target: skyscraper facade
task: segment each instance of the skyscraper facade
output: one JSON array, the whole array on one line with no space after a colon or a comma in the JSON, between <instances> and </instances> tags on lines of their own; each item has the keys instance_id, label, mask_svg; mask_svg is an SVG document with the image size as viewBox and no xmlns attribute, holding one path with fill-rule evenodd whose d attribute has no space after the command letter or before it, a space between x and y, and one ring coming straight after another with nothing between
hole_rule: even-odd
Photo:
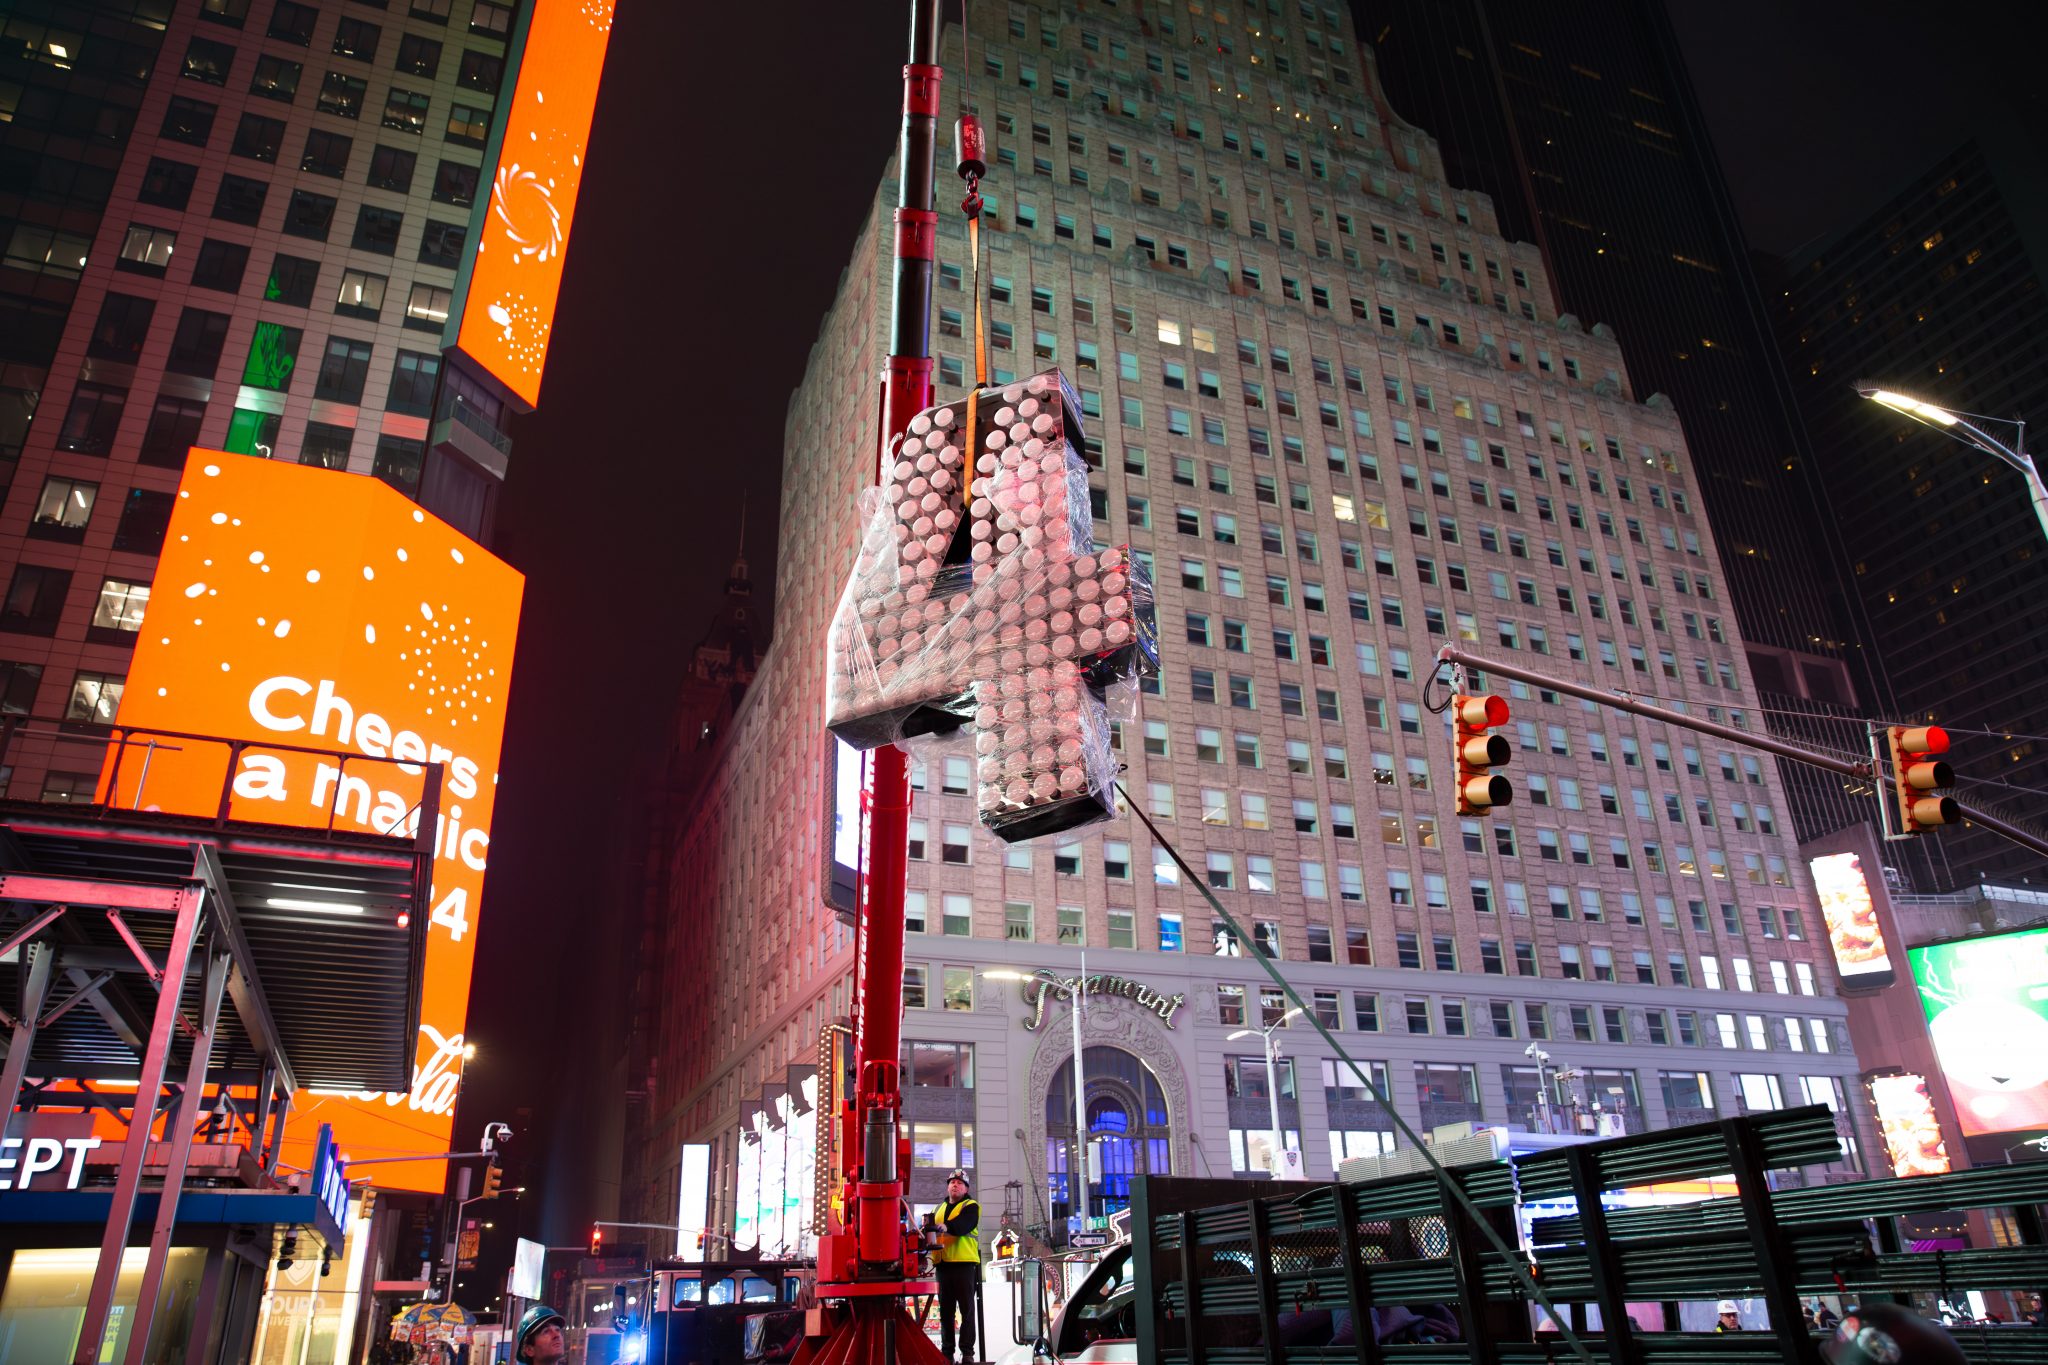
<instances>
[{"instance_id":1,"label":"skyscraper facade","mask_svg":"<svg viewBox=\"0 0 2048 1365\"><path fill-rule=\"evenodd\" d=\"M1454 813L1445 722L1423 707L1423 686L1447 640L1759 729L1757 693L1704 505L1710 495L1670 405L1639 403L1615 339L1558 316L1540 251L1504 236L1491 201L1448 178L1435 143L1389 113L1372 61L1335 5L1277 2L1243 15L1016 3L974 36L971 73L949 34L946 97L978 107L995 143L986 260L994 379L1063 367L1081 396L1098 541L1129 544L1155 571L1165 670L1115 732L1124 785L1251 937L1233 935L1132 813L1075 837L1005 846L977 827L968 749L915 750L904 1033L912 1202L934 1203L949 1167L973 1167L983 1204L1045 1229L1080 1211L1067 982L1090 978L1082 1028L1086 1121L1105 1173L1085 1191L1091 1219L1117 1208L1134 1173L1263 1173L1273 1145L1262 1028L1277 1038L1281 1141L1314 1177L1397 1144L1372 1088L1421 1131L1461 1123L1647 1126L1813 1100L1835 1105L1850 1144L1838 1171L1862 1169L1866 1120L1811 882L1796 858L1782 781L1761 758L1520 686L1508 687L1518 802L1482 821ZM817 1192L793 1177L813 1155L819 1034L850 1015L851 933L824 903L826 628L855 553L858 491L873 479L894 167L885 174L787 419L775 641L683 826L662 953L663 1017L646 1110L628 1154L649 1221L680 1206L683 1145L712 1144L711 1227L748 1245L803 1247ZM960 218L942 213L933 329L940 395L972 382L973 270ZM1354 1072L1285 1008L1254 956L1272 958L1359 1064ZM1529 1051L1575 1071L1560 1088Z\"/></svg>"},{"instance_id":2,"label":"skyscraper facade","mask_svg":"<svg viewBox=\"0 0 2048 1365\"><path fill-rule=\"evenodd\" d=\"M522 373L458 330L518 74L525 15L501 0L103 0L94 4L24 0L8 7L0 67L0 481L7 488L0 546L8 587L0 627L5 710L104 723L115 716L185 454L194 444L378 476L470 535L487 539L510 448L502 418L531 403L540 351ZM26 769L11 775L14 794L90 801L92 790L70 791ZM536 208L511 185L503 223L525 231ZM565 235L574 180L554 186L554 229ZM577 92L557 84L558 105L573 120ZM569 129L560 152L581 151L582 131ZM608 24L609 4L582 6ZM506 316L505 339L528 320Z\"/></svg>"},{"instance_id":3,"label":"skyscraper facade","mask_svg":"<svg viewBox=\"0 0 2048 1365\"><path fill-rule=\"evenodd\" d=\"M1492 196L1507 233L1539 244L1559 309L1615 333L1637 392L1674 408L1694 457L1731 602L1770 729L1795 742L1834 747L1855 736L1829 717L1888 714L1896 708L1880 658L1865 647L1862 605L1845 581L1847 560L1777 354L1771 318L1661 0L1357 0L1362 31L1373 38L1391 105L1440 137L1450 179ZM1866 786L1796 764L1781 764L1795 828L1806 838L1875 817ZM1931 846L1899 855L1917 879L1941 878L1940 850Z\"/></svg>"},{"instance_id":4,"label":"skyscraper facade","mask_svg":"<svg viewBox=\"0 0 2048 1365\"><path fill-rule=\"evenodd\" d=\"M1965 412L1987 414L1990 429L2010 442L2018 437L2011 423L2048 413L2048 373L2043 338L2048 321L2048 235L2042 227L2041 131L2017 122L1985 133L1928 168L1862 220L1786 262L1779 315L1783 347L1836 518L1842 524L1873 645L1889 661L1903 714L1953 727L1958 795L2030 826L2048 775L2048 709L2030 656L2047 623L2039 589L2048 547L2019 472L1858 395L1862 379ZM1981 830L1961 828L1939 835L1958 883L2038 877L2044 860Z\"/></svg>"}]
</instances>

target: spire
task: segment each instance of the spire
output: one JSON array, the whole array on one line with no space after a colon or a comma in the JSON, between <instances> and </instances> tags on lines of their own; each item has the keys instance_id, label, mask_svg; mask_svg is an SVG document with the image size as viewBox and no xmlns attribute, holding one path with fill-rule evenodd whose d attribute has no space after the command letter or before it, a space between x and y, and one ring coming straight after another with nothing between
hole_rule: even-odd
<instances>
[{"instance_id":1,"label":"spire","mask_svg":"<svg viewBox=\"0 0 2048 1365\"><path fill-rule=\"evenodd\" d=\"M747 523L747 511L748 491L743 489L741 514L739 522L739 541L735 557L725 587L728 596L741 597L751 597L751 587L744 546Z\"/></svg>"}]
</instances>

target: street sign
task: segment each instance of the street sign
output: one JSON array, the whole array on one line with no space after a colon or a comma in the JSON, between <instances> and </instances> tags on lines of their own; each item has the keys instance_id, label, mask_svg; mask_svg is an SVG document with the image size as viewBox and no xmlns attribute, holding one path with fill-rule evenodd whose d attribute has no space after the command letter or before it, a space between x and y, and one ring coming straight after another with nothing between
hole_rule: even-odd
<instances>
[{"instance_id":1,"label":"street sign","mask_svg":"<svg viewBox=\"0 0 2048 1365\"><path fill-rule=\"evenodd\" d=\"M1108 1233L1096 1232L1076 1233L1071 1239L1071 1245L1077 1249L1101 1248L1109 1245L1110 1239Z\"/></svg>"}]
</instances>

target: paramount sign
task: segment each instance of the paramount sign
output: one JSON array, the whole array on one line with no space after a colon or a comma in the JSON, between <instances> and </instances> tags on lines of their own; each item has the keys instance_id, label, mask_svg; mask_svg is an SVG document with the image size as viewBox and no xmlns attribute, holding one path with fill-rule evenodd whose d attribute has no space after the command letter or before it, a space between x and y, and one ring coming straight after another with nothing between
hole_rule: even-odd
<instances>
[{"instance_id":1,"label":"paramount sign","mask_svg":"<svg viewBox=\"0 0 2048 1365\"><path fill-rule=\"evenodd\" d=\"M1085 978L1062 977L1047 969L1038 969L1032 978L1021 985L1022 1001L1034 1011L1024 1024L1026 1031L1036 1031L1042 1025L1049 999L1070 1000L1079 989L1090 999L1105 996L1117 996L1128 999L1158 1016L1167 1027L1172 1027L1176 1013L1187 1001L1184 993L1165 994L1138 982L1112 975L1096 975Z\"/></svg>"}]
</instances>

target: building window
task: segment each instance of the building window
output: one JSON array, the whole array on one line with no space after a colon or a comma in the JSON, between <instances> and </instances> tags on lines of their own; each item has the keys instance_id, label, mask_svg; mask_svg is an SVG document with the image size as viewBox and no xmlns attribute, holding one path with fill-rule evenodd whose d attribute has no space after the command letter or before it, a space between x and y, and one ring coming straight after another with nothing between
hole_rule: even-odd
<instances>
[{"instance_id":1,"label":"building window","mask_svg":"<svg viewBox=\"0 0 2048 1365\"><path fill-rule=\"evenodd\" d=\"M118 710L125 682L124 675L81 671L74 676L65 714L65 720L96 724L111 724Z\"/></svg>"},{"instance_id":2,"label":"building window","mask_svg":"<svg viewBox=\"0 0 2048 1365\"><path fill-rule=\"evenodd\" d=\"M242 244L206 238L200 246L192 279L193 286L232 294L239 289L249 257L249 248Z\"/></svg>"},{"instance_id":3,"label":"building window","mask_svg":"<svg viewBox=\"0 0 2048 1365\"><path fill-rule=\"evenodd\" d=\"M460 105L451 106L444 133L444 141L480 149L484 147L489 132L490 110Z\"/></svg>"},{"instance_id":4,"label":"building window","mask_svg":"<svg viewBox=\"0 0 2048 1365\"><path fill-rule=\"evenodd\" d=\"M132 488L123 506L113 543L114 550L151 556L160 555L164 537L175 501L174 493L137 488Z\"/></svg>"},{"instance_id":5,"label":"building window","mask_svg":"<svg viewBox=\"0 0 2048 1365\"><path fill-rule=\"evenodd\" d=\"M330 70L323 77L322 84L316 99L316 109L320 112L351 120L359 119L367 88L366 80Z\"/></svg>"},{"instance_id":6,"label":"building window","mask_svg":"<svg viewBox=\"0 0 2048 1365\"><path fill-rule=\"evenodd\" d=\"M438 354L422 353L400 350L395 360L386 405L387 411L416 416L430 416L441 359Z\"/></svg>"},{"instance_id":7,"label":"building window","mask_svg":"<svg viewBox=\"0 0 2048 1365\"><path fill-rule=\"evenodd\" d=\"M440 333L447 321L451 299L450 289L417 282L412 286L407 305L404 327Z\"/></svg>"},{"instance_id":8,"label":"building window","mask_svg":"<svg viewBox=\"0 0 2048 1365\"><path fill-rule=\"evenodd\" d=\"M316 129L309 132L301 162L301 171L339 179L345 175L352 148L352 139L329 131ZM373 175L371 184L377 183Z\"/></svg>"},{"instance_id":9,"label":"building window","mask_svg":"<svg viewBox=\"0 0 2048 1365\"><path fill-rule=\"evenodd\" d=\"M340 337L329 338L313 396L319 400L352 404L360 404L372 349L369 344Z\"/></svg>"},{"instance_id":10,"label":"building window","mask_svg":"<svg viewBox=\"0 0 2048 1365\"><path fill-rule=\"evenodd\" d=\"M412 173L420 160L414 151L400 151L395 147L378 147L371 154L371 173L368 184L380 190L397 190L401 195L412 188Z\"/></svg>"},{"instance_id":11,"label":"building window","mask_svg":"<svg viewBox=\"0 0 2048 1365\"><path fill-rule=\"evenodd\" d=\"M240 120L230 147L231 154L264 163L275 164L278 160L286 127L284 121L253 113L245 113ZM349 139L342 138L345 147Z\"/></svg>"},{"instance_id":12,"label":"building window","mask_svg":"<svg viewBox=\"0 0 2048 1365\"><path fill-rule=\"evenodd\" d=\"M180 96L170 100L159 134L165 139L202 147L206 145L217 113L216 105Z\"/></svg>"},{"instance_id":13,"label":"building window","mask_svg":"<svg viewBox=\"0 0 2048 1365\"><path fill-rule=\"evenodd\" d=\"M949 966L940 972L940 989L944 998L944 1007L967 1013L975 1012L975 969L970 966Z\"/></svg>"},{"instance_id":14,"label":"building window","mask_svg":"<svg viewBox=\"0 0 2048 1365\"><path fill-rule=\"evenodd\" d=\"M198 80L210 86L226 86L227 72L236 61L236 51L230 43L216 43L211 39L193 39L184 51L184 63L177 74L186 80Z\"/></svg>"},{"instance_id":15,"label":"building window","mask_svg":"<svg viewBox=\"0 0 2048 1365\"><path fill-rule=\"evenodd\" d=\"M418 258L423 263L453 269L460 265L466 233L466 225L445 223L429 220L423 232Z\"/></svg>"},{"instance_id":16,"label":"building window","mask_svg":"<svg viewBox=\"0 0 2048 1365\"><path fill-rule=\"evenodd\" d=\"M350 269L344 271L336 299L335 311L340 314L374 321L378 316L382 306L388 279L385 275Z\"/></svg>"},{"instance_id":17,"label":"building window","mask_svg":"<svg viewBox=\"0 0 2048 1365\"><path fill-rule=\"evenodd\" d=\"M110 292L104 298L88 344L88 353L96 357L131 362L138 359L154 312L155 300Z\"/></svg>"},{"instance_id":18,"label":"building window","mask_svg":"<svg viewBox=\"0 0 2048 1365\"><path fill-rule=\"evenodd\" d=\"M204 416L205 404L198 400L163 394L158 396L137 457L141 463L160 467L179 468L183 466L189 449L198 442L200 426Z\"/></svg>"},{"instance_id":19,"label":"building window","mask_svg":"<svg viewBox=\"0 0 2048 1365\"><path fill-rule=\"evenodd\" d=\"M168 268L174 248L176 234L170 230L141 224L131 224L127 230L117 262L117 268L161 276Z\"/></svg>"},{"instance_id":20,"label":"building window","mask_svg":"<svg viewBox=\"0 0 2048 1365\"><path fill-rule=\"evenodd\" d=\"M185 308L182 313L172 340L166 368L173 372L211 378L218 367L230 319L230 315L196 308Z\"/></svg>"},{"instance_id":21,"label":"building window","mask_svg":"<svg viewBox=\"0 0 2048 1365\"><path fill-rule=\"evenodd\" d=\"M338 24L331 50L335 54L367 62L372 61L381 36L380 26L358 18L344 16Z\"/></svg>"},{"instance_id":22,"label":"building window","mask_svg":"<svg viewBox=\"0 0 2048 1365\"><path fill-rule=\"evenodd\" d=\"M906 965L903 974L903 1005L905 1009L923 1009L927 1007L927 969L920 965Z\"/></svg>"},{"instance_id":23,"label":"building window","mask_svg":"<svg viewBox=\"0 0 2048 1365\"><path fill-rule=\"evenodd\" d=\"M138 197L140 202L182 211L187 207L196 177L196 166L155 157L150 160Z\"/></svg>"},{"instance_id":24,"label":"building window","mask_svg":"<svg viewBox=\"0 0 2048 1365\"><path fill-rule=\"evenodd\" d=\"M143 622L151 590L150 584L106 577L102 583L91 624L96 629L132 633L139 630Z\"/></svg>"},{"instance_id":25,"label":"building window","mask_svg":"<svg viewBox=\"0 0 2048 1365\"><path fill-rule=\"evenodd\" d=\"M320 268L319 261L282 254L274 257L272 270L266 281L263 296L267 300L291 307L311 307Z\"/></svg>"},{"instance_id":26,"label":"building window","mask_svg":"<svg viewBox=\"0 0 2048 1365\"><path fill-rule=\"evenodd\" d=\"M325 242L330 232L337 205L335 198L300 189L293 192L280 228L283 233Z\"/></svg>"},{"instance_id":27,"label":"building window","mask_svg":"<svg viewBox=\"0 0 2048 1365\"><path fill-rule=\"evenodd\" d=\"M398 72L431 80L436 75L442 53L442 43L422 35L406 33L402 34L394 66Z\"/></svg>"},{"instance_id":28,"label":"building window","mask_svg":"<svg viewBox=\"0 0 2048 1365\"><path fill-rule=\"evenodd\" d=\"M395 86L388 90L386 101L380 121L382 127L421 136L426 128L431 103L430 96L424 93L407 91Z\"/></svg>"},{"instance_id":29,"label":"building window","mask_svg":"<svg viewBox=\"0 0 2048 1365\"><path fill-rule=\"evenodd\" d=\"M308 422L302 442L299 464L344 471L348 464L354 434L351 428L319 422Z\"/></svg>"},{"instance_id":30,"label":"building window","mask_svg":"<svg viewBox=\"0 0 2048 1365\"><path fill-rule=\"evenodd\" d=\"M61 616L72 578L70 571L47 566L23 563L17 566L0 611L0 628L19 633L42 635L54 635Z\"/></svg>"},{"instance_id":31,"label":"building window","mask_svg":"<svg viewBox=\"0 0 2048 1365\"><path fill-rule=\"evenodd\" d=\"M433 201L466 208L474 205L479 175L478 167L444 159L438 163L432 191Z\"/></svg>"},{"instance_id":32,"label":"building window","mask_svg":"<svg viewBox=\"0 0 2048 1365\"><path fill-rule=\"evenodd\" d=\"M293 0L278 0L267 29L267 36L300 46L309 46L319 10L313 5L298 3Z\"/></svg>"},{"instance_id":33,"label":"building window","mask_svg":"<svg viewBox=\"0 0 2048 1365\"><path fill-rule=\"evenodd\" d=\"M270 55L263 55L258 58L250 89L252 94L288 103L293 101L303 73L303 64Z\"/></svg>"},{"instance_id":34,"label":"building window","mask_svg":"<svg viewBox=\"0 0 2048 1365\"><path fill-rule=\"evenodd\" d=\"M424 446L420 441L384 434L378 438L371 474L410 497L416 492L423 464Z\"/></svg>"},{"instance_id":35,"label":"building window","mask_svg":"<svg viewBox=\"0 0 2048 1365\"><path fill-rule=\"evenodd\" d=\"M128 395L127 389L81 381L75 390L58 437L58 448L76 453L105 456L111 450Z\"/></svg>"},{"instance_id":36,"label":"building window","mask_svg":"<svg viewBox=\"0 0 2048 1365\"><path fill-rule=\"evenodd\" d=\"M303 335L302 330L271 322L258 322L254 330L241 381L245 386L276 391L285 391L294 372Z\"/></svg>"},{"instance_id":37,"label":"building window","mask_svg":"<svg viewBox=\"0 0 2048 1365\"><path fill-rule=\"evenodd\" d=\"M462 88L494 96L502 86L504 66L503 58L472 50L465 50L457 75L457 84Z\"/></svg>"},{"instance_id":38,"label":"building window","mask_svg":"<svg viewBox=\"0 0 2048 1365\"><path fill-rule=\"evenodd\" d=\"M469 31L474 34L503 39L508 38L514 12L513 6L493 0L477 0L471 15Z\"/></svg>"},{"instance_id":39,"label":"building window","mask_svg":"<svg viewBox=\"0 0 2048 1365\"><path fill-rule=\"evenodd\" d=\"M371 206L360 208L351 244L354 248L388 256L395 255L403 221L403 213Z\"/></svg>"},{"instance_id":40,"label":"building window","mask_svg":"<svg viewBox=\"0 0 2048 1365\"><path fill-rule=\"evenodd\" d=\"M217 191L211 215L217 220L249 226L258 225L270 186L267 182L253 178L228 174L223 176Z\"/></svg>"}]
</instances>

